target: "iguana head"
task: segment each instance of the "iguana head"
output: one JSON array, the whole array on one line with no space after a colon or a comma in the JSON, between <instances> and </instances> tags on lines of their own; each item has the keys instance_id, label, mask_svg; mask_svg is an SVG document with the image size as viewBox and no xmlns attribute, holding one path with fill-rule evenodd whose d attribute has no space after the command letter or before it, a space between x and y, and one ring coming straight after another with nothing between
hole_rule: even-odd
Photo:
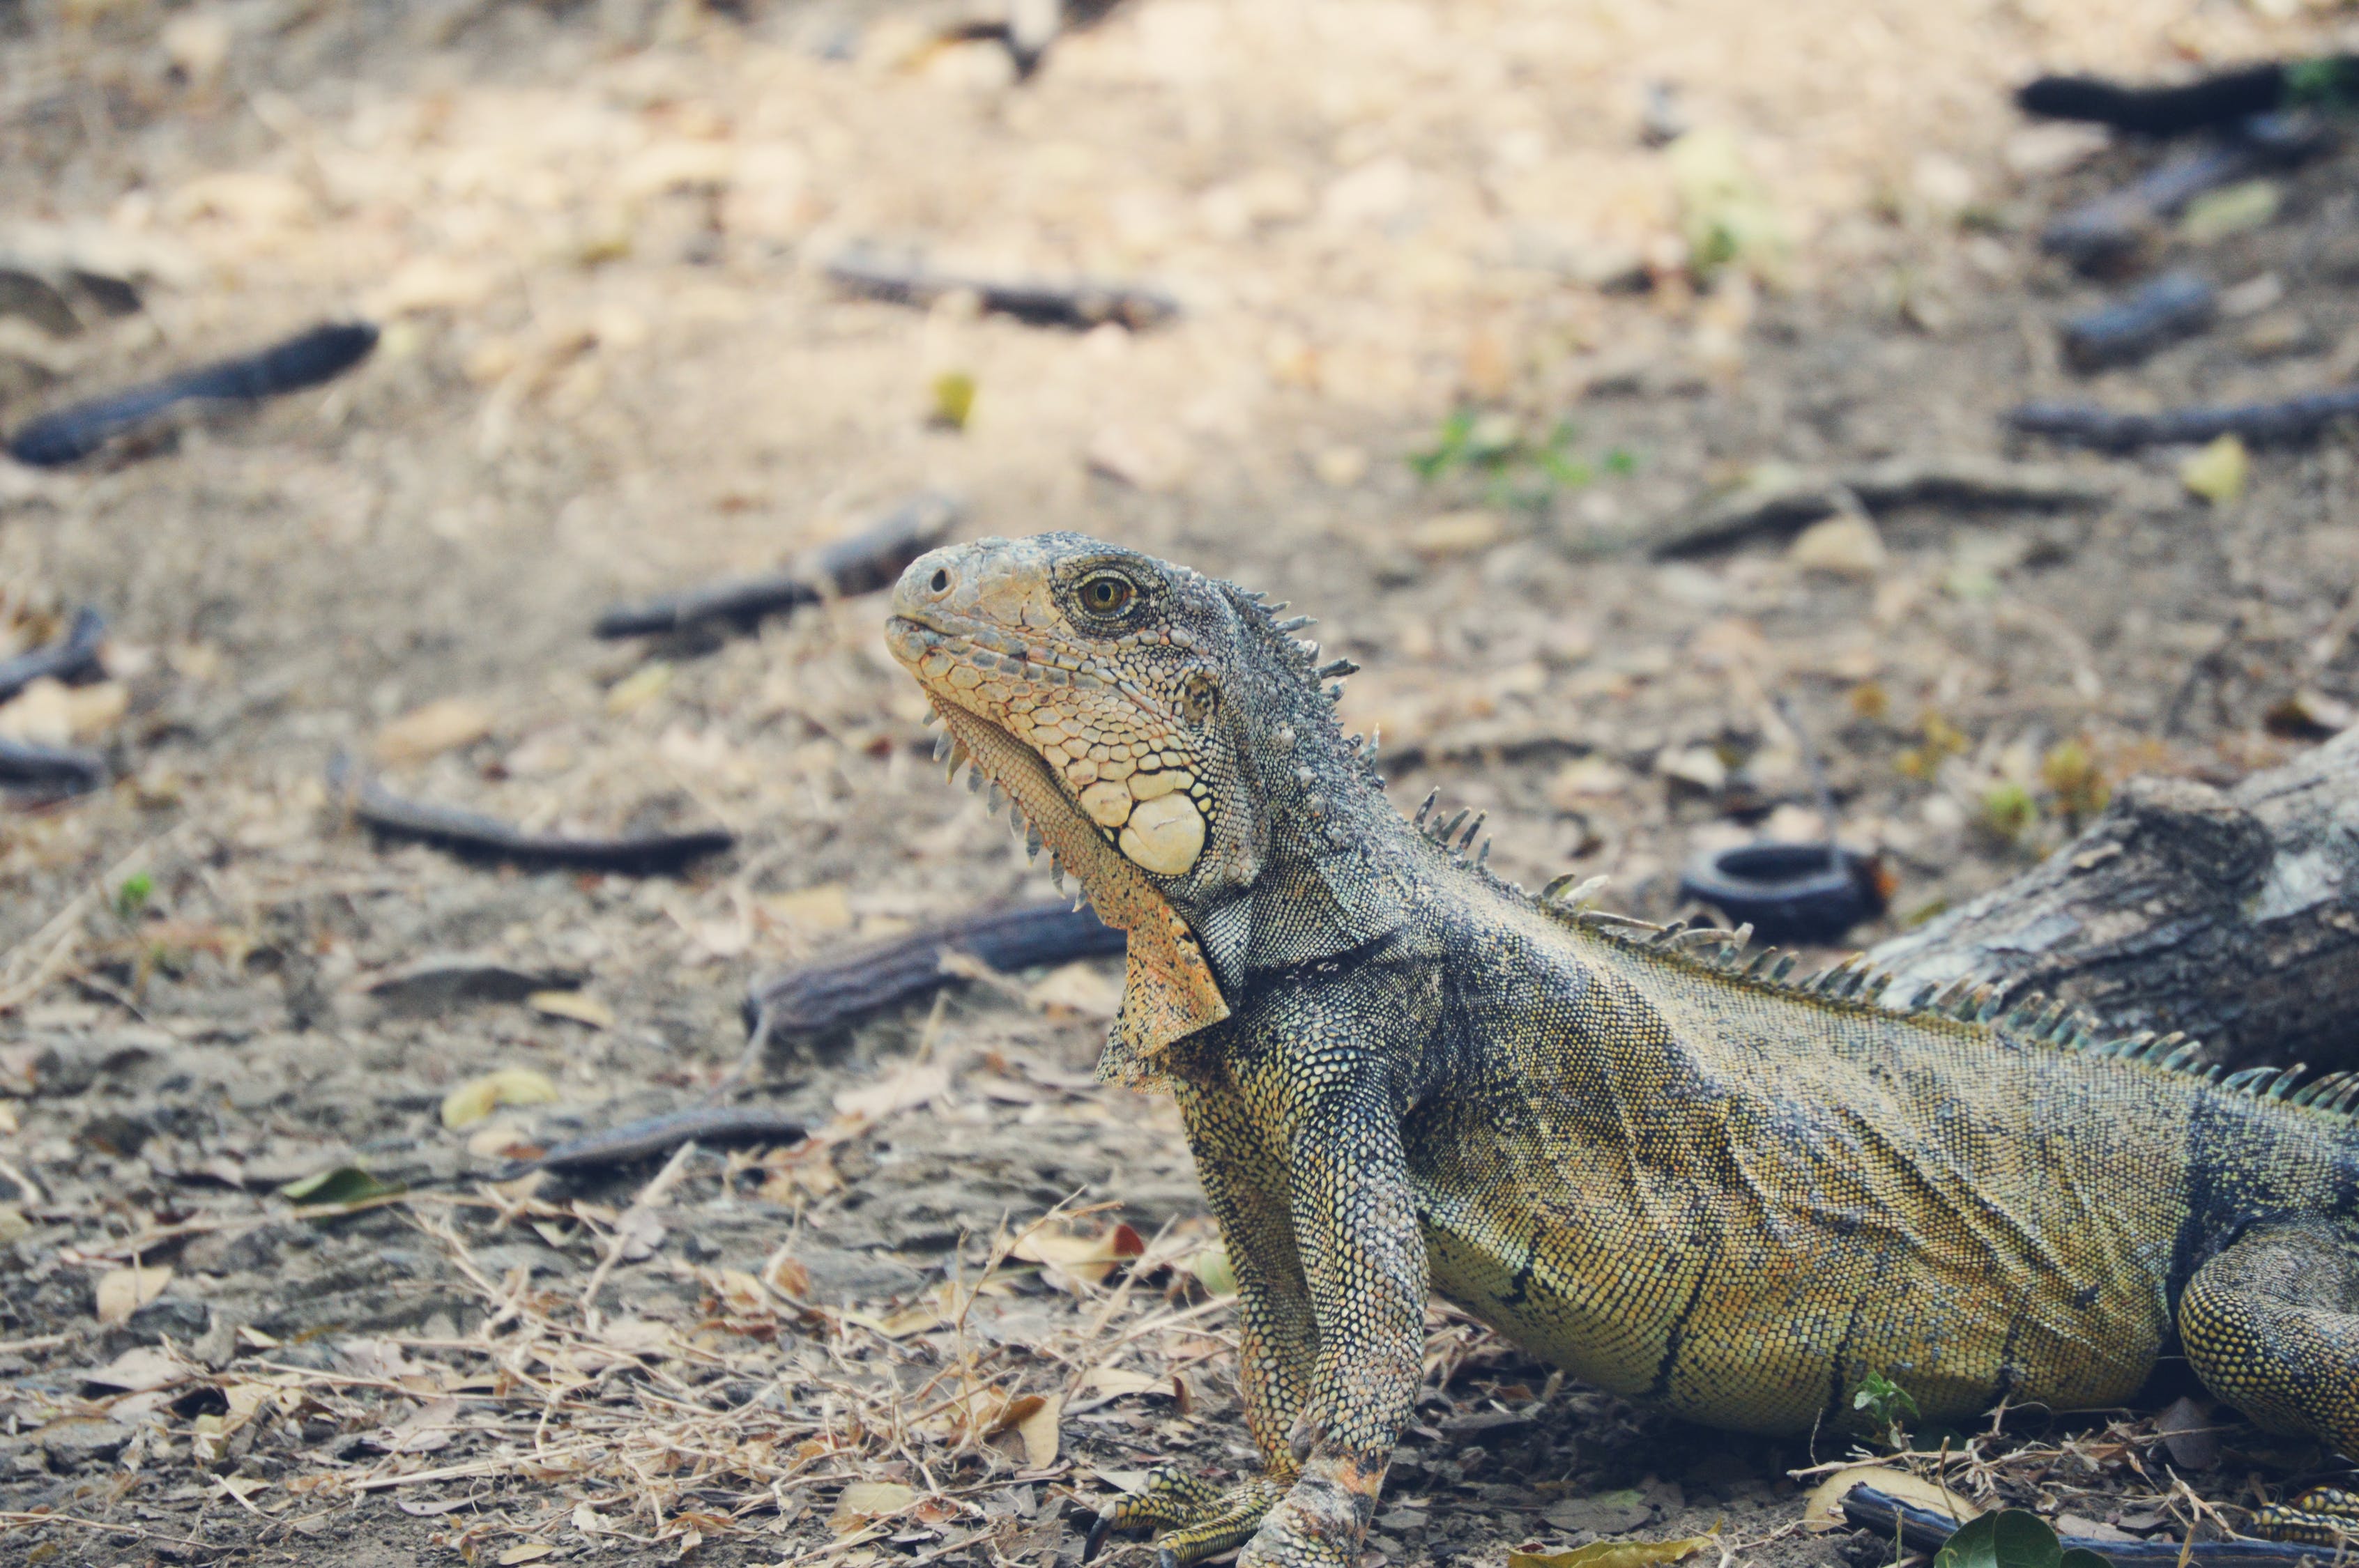
<instances>
[{"instance_id":1,"label":"iguana head","mask_svg":"<svg viewBox=\"0 0 2359 1568\"><path fill-rule=\"evenodd\" d=\"M1397 924L1399 911L1367 874L1367 857L1382 836L1368 813L1398 824L1375 791L1373 771L1342 738L1309 644L1297 642L1251 594L1193 571L1077 535L1050 534L1017 540L986 539L936 550L911 564L896 587L888 644L925 689L957 745L1010 795L1061 865L1077 876L1102 917L1130 933L1130 965L1110 1072L1128 1076L1171 1042L1227 1015L1227 1000L1254 968L1303 961L1356 946Z\"/></svg>"}]
</instances>

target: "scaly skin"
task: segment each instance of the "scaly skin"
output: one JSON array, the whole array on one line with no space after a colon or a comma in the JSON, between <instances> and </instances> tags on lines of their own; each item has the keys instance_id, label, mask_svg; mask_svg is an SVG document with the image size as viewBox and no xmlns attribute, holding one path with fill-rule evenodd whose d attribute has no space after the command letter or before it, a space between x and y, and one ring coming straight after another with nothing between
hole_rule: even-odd
<instances>
[{"instance_id":1,"label":"scaly skin","mask_svg":"<svg viewBox=\"0 0 2359 1568\"><path fill-rule=\"evenodd\" d=\"M958 762L972 754L1130 944L1125 996L1100 1076L1174 1091L1240 1286L1245 1409L1266 1473L1226 1493L1173 1476L1111 1512L1107 1525L1161 1524L1166 1560L1188 1563L1246 1538L1244 1563L1334 1568L1353 1561L1418 1386L1429 1287L1589 1382L1718 1426L1780 1433L1853 1424L1852 1396L1872 1372L1899 1383L1930 1421L1964 1418L2001 1400L2082 1409L2128 1399L2174 1333L2210 1389L2258 1422L2359 1454L2359 1140L2341 1110L2359 1084L2223 1086L2178 1068L2177 1040L2093 1043L2061 1011L1995 1012L1982 994L1897 1011L1877 1004L1886 982L1854 965L1793 987L1691 944L1723 939L1587 915L1501 882L1466 857L1477 827L1428 832L1394 811L1359 741L1342 736L1313 648L1234 586L1074 535L953 546L919 559L897 585L888 641L943 716ZM2314 1494L2266 1518L2284 1534L2316 1539L2355 1512L2340 1495Z\"/></svg>"}]
</instances>

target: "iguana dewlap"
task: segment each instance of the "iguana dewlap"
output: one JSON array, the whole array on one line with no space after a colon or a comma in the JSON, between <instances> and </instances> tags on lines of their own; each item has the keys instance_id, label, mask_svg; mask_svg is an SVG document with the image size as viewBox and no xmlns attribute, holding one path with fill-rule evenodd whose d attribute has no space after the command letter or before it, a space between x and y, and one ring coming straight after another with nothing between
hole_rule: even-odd
<instances>
[{"instance_id":1,"label":"iguana dewlap","mask_svg":"<svg viewBox=\"0 0 2359 1568\"><path fill-rule=\"evenodd\" d=\"M1103 1074L1174 1089L1240 1285L1245 1406L1268 1473L1225 1493L1173 1476L1117 1509L1113 1522L1170 1525L1161 1543L1180 1562L1250 1539L1245 1562L1335 1566L1353 1561L1418 1386L1429 1287L1582 1379L1703 1422L1768 1433L1844 1426L1870 1374L1898 1384L1930 1421L1965 1418L2004 1399L2079 1409L2126 1400L2175 1334L2209 1389L2257 1422L2359 1454L2359 1136L2343 1114L2359 1079L2201 1075L2178 1039L2092 1042L2061 1009L2003 1016L1980 994L1889 1010L1881 980L1856 964L1789 986L1781 965L1741 964L1720 934L1658 932L1526 895L1468 858L1476 828L1427 830L1390 806L1368 754L1334 720L1332 665L1252 593L1077 535L957 545L919 558L897 584L888 640L946 720L953 762L976 761L1131 946L1125 1000ZM2332 1527L2316 1515L2277 1510L2285 1533Z\"/></svg>"}]
</instances>

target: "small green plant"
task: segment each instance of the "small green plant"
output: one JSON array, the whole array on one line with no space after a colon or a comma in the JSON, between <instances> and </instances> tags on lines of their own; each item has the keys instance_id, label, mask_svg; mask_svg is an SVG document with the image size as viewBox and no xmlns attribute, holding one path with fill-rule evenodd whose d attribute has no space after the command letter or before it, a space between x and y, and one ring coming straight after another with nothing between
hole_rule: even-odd
<instances>
[{"instance_id":1,"label":"small green plant","mask_svg":"<svg viewBox=\"0 0 2359 1568\"><path fill-rule=\"evenodd\" d=\"M2359 82L2354 82L2350 65L2343 58L2329 56L2289 62L2285 69L2286 95L2288 105L2317 108L2331 111L2346 111L2359 103Z\"/></svg>"},{"instance_id":2,"label":"small green plant","mask_svg":"<svg viewBox=\"0 0 2359 1568\"><path fill-rule=\"evenodd\" d=\"M2064 1549L2052 1526L2037 1515L2023 1509L2006 1509L1972 1519L1954 1531L1935 1553L1932 1568L2112 1568L2106 1557L2084 1548Z\"/></svg>"},{"instance_id":3,"label":"small green plant","mask_svg":"<svg viewBox=\"0 0 2359 1568\"><path fill-rule=\"evenodd\" d=\"M1872 1371L1866 1374L1853 1399L1854 1409L1867 1413L1878 1426L1885 1429L1889 1445L1897 1450L1908 1447L1908 1429L1920 1418L1919 1407L1908 1392L1882 1373Z\"/></svg>"},{"instance_id":4,"label":"small green plant","mask_svg":"<svg viewBox=\"0 0 2359 1568\"><path fill-rule=\"evenodd\" d=\"M154 884L151 876L145 872L136 872L125 879L114 891L114 906L118 918L126 924L136 922L153 897Z\"/></svg>"},{"instance_id":5,"label":"small green plant","mask_svg":"<svg viewBox=\"0 0 2359 1568\"><path fill-rule=\"evenodd\" d=\"M2004 843L2019 843L2038 822L2039 808L2028 788L2015 781L2002 781L1990 786L1981 797L1981 824L1987 832Z\"/></svg>"},{"instance_id":6,"label":"small green plant","mask_svg":"<svg viewBox=\"0 0 2359 1568\"><path fill-rule=\"evenodd\" d=\"M1616 478L1636 471L1636 456L1619 448L1608 452L1595 466L1573 455L1579 431L1570 422L1559 420L1543 438L1534 438L1513 414L1461 407L1444 417L1429 449L1410 454L1407 460L1420 480L1432 484L1462 472L1478 481L1488 504L1544 511L1560 492L1583 488L1594 481L1599 468Z\"/></svg>"}]
</instances>

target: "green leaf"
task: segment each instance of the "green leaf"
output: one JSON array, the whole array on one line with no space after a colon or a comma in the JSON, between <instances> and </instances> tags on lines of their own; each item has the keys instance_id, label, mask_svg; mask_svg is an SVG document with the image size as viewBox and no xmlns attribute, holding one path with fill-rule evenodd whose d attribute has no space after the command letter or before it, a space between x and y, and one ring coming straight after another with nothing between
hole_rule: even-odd
<instances>
[{"instance_id":1,"label":"green leaf","mask_svg":"<svg viewBox=\"0 0 2359 1568\"><path fill-rule=\"evenodd\" d=\"M1933 1568L2068 1568L2055 1530L2037 1515L2022 1509L2008 1509L1978 1517L1955 1531L1936 1553ZM2075 1562L2070 1568L2092 1568L2091 1564Z\"/></svg>"},{"instance_id":2,"label":"green leaf","mask_svg":"<svg viewBox=\"0 0 2359 1568\"><path fill-rule=\"evenodd\" d=\"M2072 1548L2064 1551L2060 1556L2060 1568L2114 1568L2112 1562L2098 1552L2086 1548Z\"/></svg>"},{"instance_id":3,"label":"green leaf","mask_svg":"<svg viewBox=\"0 0 2359 1568\"><path fill-rule=\"evenodd\" d=\"M288 1183L277 1189L280 1195L300 1206L349 1206L404 1192L404 1186L386 1184L357 1165L341 1165Z\"/></svg>"}]
</instances>

